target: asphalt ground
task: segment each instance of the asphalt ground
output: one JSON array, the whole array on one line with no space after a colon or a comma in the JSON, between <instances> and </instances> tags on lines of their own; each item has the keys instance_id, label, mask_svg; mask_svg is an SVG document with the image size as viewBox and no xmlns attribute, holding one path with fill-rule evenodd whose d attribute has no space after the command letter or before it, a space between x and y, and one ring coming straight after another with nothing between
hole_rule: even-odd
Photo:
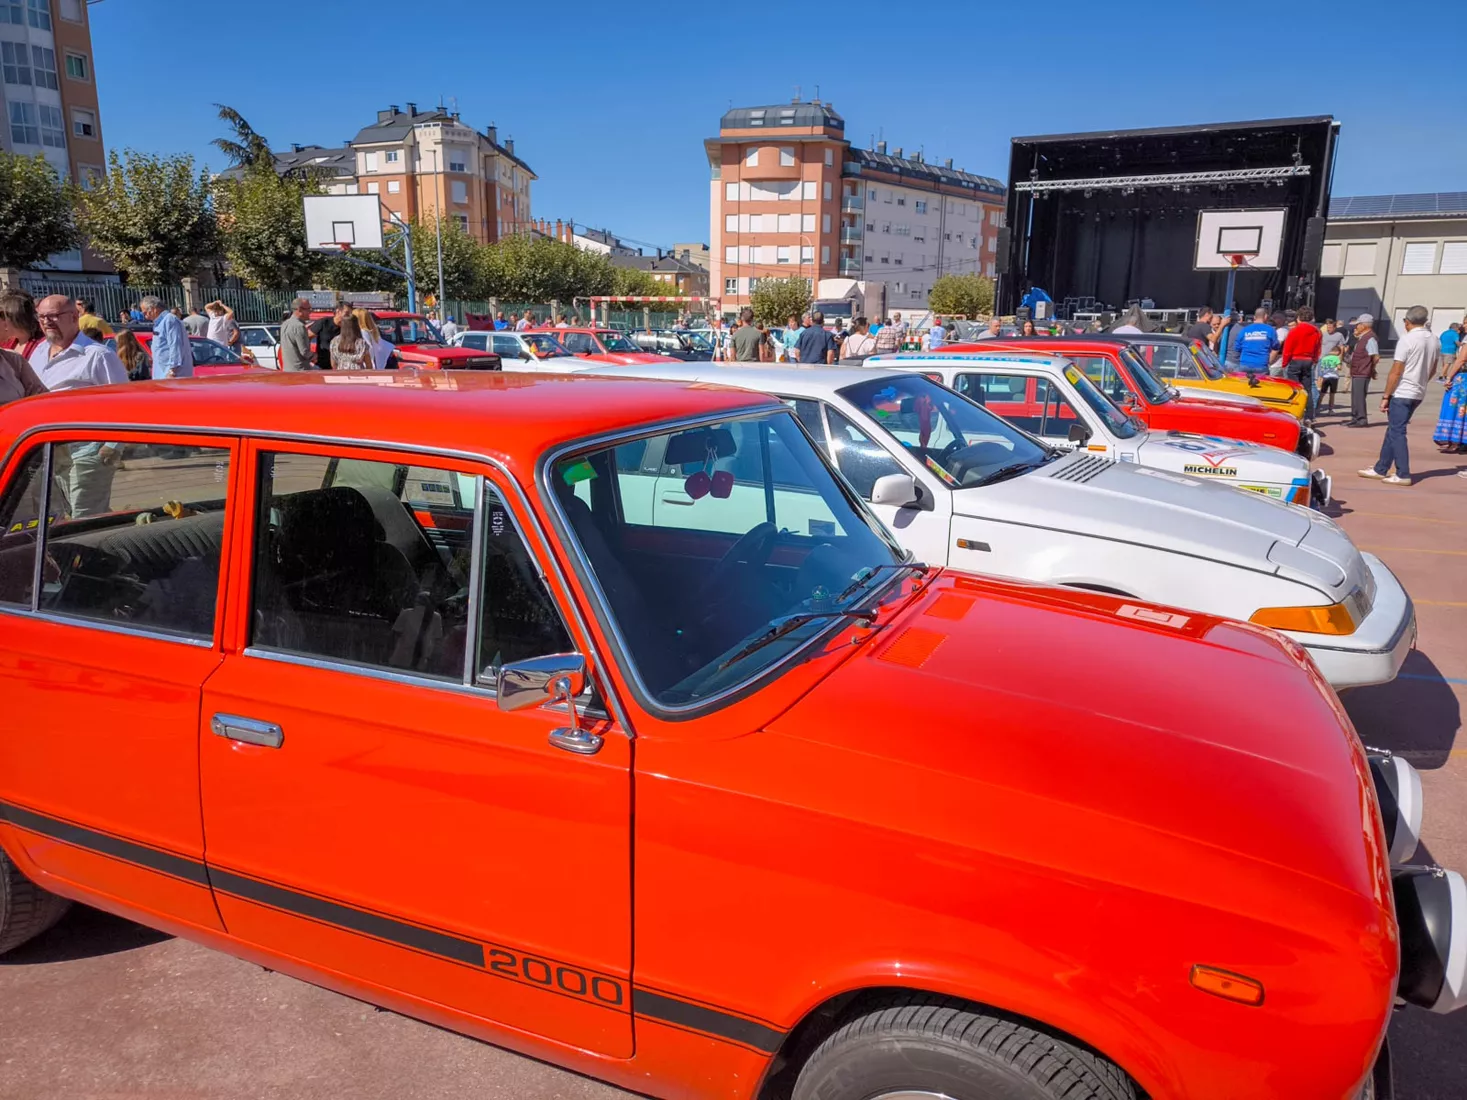
<instances>
[{"instance_id":1,"label":"asphalt ground","mask_svg":"<svg viewBox=\"0 0 1467 1100\"><path fill-rule=\"evenodd\" d=\"M7 1100L465 1100L606 1100L632 1095L91 910L78 907L50 933L0 959L0 1098ZM1423 845L1416 860L1467 870L1467 743L1458 744L1467 673L1467 480L1453 477L1467 457L1440 457L1429 441L1442 388L1435 385L1411 429L1415 482L1409 489L1386 486L1355 476L1377 454L1383 428L1346 429L1341 415L1322 417L1328 443L1319 463L1335 478L1332 510L1359 545L1384 559L1414 597L1420 624L1419 642L1395 683L1346 693L1347 708L1366 742L1403 753L1422 771L1426 801ZM1467 1095L1467 1010L1445 1018L1409 1007L1398 1011L1391 1027L1398 1097L1402 1100L1460 1100Z\"/></svg>"}]
</instances>

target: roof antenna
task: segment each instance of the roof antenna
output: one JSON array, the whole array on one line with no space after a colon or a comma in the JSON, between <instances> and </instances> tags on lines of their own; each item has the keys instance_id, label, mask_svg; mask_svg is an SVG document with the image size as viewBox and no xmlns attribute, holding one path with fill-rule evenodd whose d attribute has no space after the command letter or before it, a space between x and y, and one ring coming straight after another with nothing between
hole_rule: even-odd
<instances>
[{"instance_id":1,"label":"roof antenna","mask_svg":"<svg viewBox=\"0 0 1467 1100\"><path fill-rule=\"evenodd\" d=\"M801 92L801 86L797 85L795 87L795 92L793 102L797 104L800 102Z\"/></svg>"},{"instance_id":2,"label":"roof antenna","mask_svg":"<svg viewBox=\"0 0 1467 1100\"><path fill-rule=\"evenodd\" d=\"M818 103L820 98L820 87L817 82L815 88L814 101Z\"/></svg>"}]
</instances>

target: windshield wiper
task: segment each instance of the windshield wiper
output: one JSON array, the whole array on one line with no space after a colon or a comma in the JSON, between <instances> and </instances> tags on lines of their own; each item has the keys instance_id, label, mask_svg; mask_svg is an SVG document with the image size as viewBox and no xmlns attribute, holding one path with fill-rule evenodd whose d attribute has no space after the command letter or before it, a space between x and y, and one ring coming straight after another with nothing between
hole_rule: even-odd
<instances>
[{"instance_id":1,"label":"windshield wiper","mask_svg":"<svg viewBox=\"0 0 1467 1100\"><path fill-rule=\"evenodd\" d=\"M1010 477L1016 476L1038 467L1041 463L1030 461L1015 463L1002 467L998 470L988 475L976 483L977 486L985 486Z\"/></svg>"},{"instance_id":2,"label":"windshield wiper","mask_svg":"<svg viewBox=\"0 0 1467 1100\"><path fill-rule=\"evenodd\" d=\"M762 648L778 640L807 622L832 618L856 618L873 623L877 617L876 611L868 609L853 609L795 613L772 620L770 628L748 643L719 665L716 671L720 672Z\"/></svg>"},{"instance_id":3,"label":"windshield wiper","mask_svg":"<svg viewBox=\"0 0 1467 1100\"><path fill-rule=\"evenodd\" d=\"M839 602L854 593L879 574L885 571L897 571L914 570L919 576L925 574L929 568L928 564L921 562L910 561L901 563L887 563L866 570L834 598Z\"/></svg>"}]
</instances>

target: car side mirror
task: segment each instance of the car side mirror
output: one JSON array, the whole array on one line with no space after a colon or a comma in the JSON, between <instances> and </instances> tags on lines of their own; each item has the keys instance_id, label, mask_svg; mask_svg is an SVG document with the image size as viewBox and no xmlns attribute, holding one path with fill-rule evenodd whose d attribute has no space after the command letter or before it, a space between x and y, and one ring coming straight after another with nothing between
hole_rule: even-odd
<instances>
[{"instance_id":1,"label":"car side mirror","mask_svg":"<svg viewBox=\"0 0 1467 1100\"><path fill-rule=\"evenodd\" d=\"M897 473L882 476L874 482L871 494L871 504L902 507L917 503L919 498L915 480L910 474Z\"/></svg>"},{"instance_id":2,"label":"car side mirror","mask_svg":"<svg viewBox=\"0 0 1467 1100\"><path fill-rule=\"evenodd\" d=\"M588 665L584 656L576 652L532 658L502 665L496 677L496 701L499 709L508 712L554 703L564 704L569 710L570 726L554 730L548 737L552 745L582 755L590 755L599 751L605 741L602 737L581 728L575 700L585 689L588 679Z\"/></svg>"},{"instance_id":3,"label":"car side mirror","mask_svg":"<svg viewBox=\"0 0 1467 1100\"><path fill-rule=\"evenodd\" d=\"M527 349L521 349L518 357L523 360L528 361L533 361L535 356Z\"/></svg>"},{"instance_id":4,"label":"car side mirror","mask_svg":"<svg viewBox=\"0 0 1467 1100\"><path fill-rule=\"evenodd\" d=\"M1091 429L1086 425L1079 423L1075 423L1070 425L1068 432L1068 441L1080 446L1087 444L1092 435Z\"/></svg>"}]
</instances>

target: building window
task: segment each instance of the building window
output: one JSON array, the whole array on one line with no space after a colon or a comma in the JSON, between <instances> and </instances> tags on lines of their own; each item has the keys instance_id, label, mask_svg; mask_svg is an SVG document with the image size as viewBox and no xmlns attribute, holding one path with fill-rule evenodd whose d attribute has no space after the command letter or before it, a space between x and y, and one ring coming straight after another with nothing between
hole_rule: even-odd
<instances>
[{"instance_id":1,"label":"building window","mask_svg":"<svg viewBox=\"0 0 1467 1100\"><path fill-rule=\"evenodd\" d=\"M913 237L914 243L925 243L925 234L918 234Z\"/></svg>"},{"instance_id":2,"label":"building window","mask_svg":"<svg viewBox=\"0 0 1467 1100\"><path fill-rule=\"evenodd\" d=\"M467 233L469 228L469 217L465 214L455 214L454 219L461 231Z\"/></svg>"},{"instance_id":3,"label":"building window","mask_svg":"<svg viewBox=\"0 0 1467 1100\"><path fill-rule=\"evenodd\" d=\"M399 180L388 180L387 190L389 194L396 194L400 192L401 184Z\"/></svg>"},{"instance_id":4,"label":"building window","mask_svg":"<svg viewBox=\"0 0 1467 1100\"><path fill-rule=\"evenodd\" d=\"M42 144L53 148L64 149L66 145L64 117L59 107L42 104L39 108L39 114Z\"/></svg>"},{"instance_id":5,"label":"building window","mask_svg":"<svg viewBox=\"0 0 1467 1100\"><path fill-rule=\"evenodd\" d=\"M757 146L749 146L745 152L745 165L749 167L756 167L759 162L759 150Z\"/></svg>"},{"instance_id":6,"label":"building window","mask_svg":"<svg viewBox=\"0 0 1467 1100\"><path fill-rule=\"evenodd\" d=\"M777 263L782 264L789 264L791 261L791 246L779 246L777 252Z\"/></svg>"},{"instance_id":7,"label":"building window","mask_svg":"<svg viewBox=\"0 0 1467 1100\"><path fill-rule=\"evenodd\" d=\"M802 199L812 201L816 199L816 185L815 181L804 181L801 186L800 192Z\"/></svg>"},{"instance_id":8,"label":"building window","mask_svg":"<svg viewBox=\"0 0 1467 1100\"><path fill-rule=\"evenodd\" d=\"M876 231L876 227L875 223L865 223L865 227L866 231L874 233Z\"/></svg>"},{"instance_id":9,"label":"building window","mask_svg":"<svg viewBox=\"0 0 1467 1100\"><path fill-rule=\"evenodd\" d=\"M917 214L927 214L927 202L924 200L916 200L914 203L914 209Z\"/></svg>"},{"instance_id":10,"label":"building window","mask_svg":"<svg viewBox=\"0 0 1467 1100\"><path fill-rule=\"evenodd\" d=\"M92 139L97 137L95 113L78 109L72 109L72 131L75 137Z\"/></svg>"},{"instance_id":11,"label":"building window","mask_svg":"<svg viewBox=\"0 0 1467 1100\"><path fill-rule=\"evenodd\" d=\"M50 30L52 26L49 5L49 0L28 0L28 20L31 27L43 30ZM14 23L19 21L13 19Z\"/></svg>"},{"instance_id":12,"label":"building window","mask_svg":"<svg viewBox=\"0 0 1467 1100\"><path fill-rule=\"evenodd\" d=\"M889 204L893 202L893 193L889 190L885 190L883 193L883 203Z\"/></svg>"},{"instance_id":13,"label":"building window","mask_svg":"<svg viewBox=\"0 0 1467 1100\"><path fill-rule=\"evenodd\" d=\"M897 196L896 201L896 205L901 206L906 206L906 200L905 196Z\"/></svg>"},{"instance_id":14,"label":"building window","mask_svg":"<svg viewBox=\"0 0 1467 1100\"><path fill-rule=\"evenodd\" d=\"M364 170L367 172L377 172L379 169L379 154L376 151L364 153Z\"/></svg>"},{"instance_id":15,"label":"building window","mask_svg":"<svg viewBox=\"0 0 1467 1100\"><path fill-rule=\"evenodd\" d=\"M779 150L780 161L780 165L784 167L794 166L795 162L795 157L794 148L790 146L781 146Z\"/></svg>"},{"instance_id":16,"label":"building window","mask_svg":"<svg viewBox=\"0 0 1467 1100\"><path fill-rule=\"evenodd\" d=\"M750 111L749 122L751 126L764 126L766 112L762 109Z\"/></svg>"},{"instance_id":17,"label":"building window","mask_svg":"<svg viewBox=\"0 0 1467 1100\"><path fill-rule=\"evenodd\" d=\"M1440 275L1460 275L1467 274L1467 241L1444 241L1439 271Z\"/></svg>"},{"instance_id":18,"label":"building window","mask_svg":"<svg viewBox=\"0 0 1467 1100\"><path fill-rule=\"evenodd\" d=\"M57 90L59 86L55 55L54 50L39 46L31 46L35 86Z\"/></svg>"},{"instance_id":19,"label":"building window","mask_svg":"<svg viewBox=\"0 0 1467 1100\"><path fill-rule=\"evenodd\" d=\"M380 189L380 184L376 181L367 182L367 194L378 194Z\"/></svg>"},{"instance_id":20,"label":"building window","mask_svg":"<svg viewBox=\"0 0 1467 1100\"><path fill-rule=\"evenodd\" d=\"M1404 250L1401 271L1401 275L1432 275L1435 264L1436 241L1429 242L1415 242L1407 243Z\"/></svg>"},{"instance_id":21,"label":"building window","mask_svg":"<svg viewBox=\"0 0 1467 1100\"><path fill-rule=\"evenodd\" d=\"M833 166L833 150L827 148L824 154L826 166Z\"/></svg>"},{"instance_id":22,"label":"building window","mask_svg":"<svg viewBox=\"0 0 1467 1100\"><path fill-rule=\"evenodd\" d=\"M822 231L828 233L831 231L831 216L829 213L822 215Z\"/></svg>"},{"instance_id":23,"label":"building window","mask_svg":"<svg viewBox=\"0 0 1467 1100\"><path fill-rule=\"evenodd\" d=\"M390 150L385 152L385 162L391 164L398 163L400 160L400 151L396 150ZM369 157L373 155L370 153Z\"/></svg>"},{"instance_id":24,"label":"building window","mask_svg":"<svg viewBox=\"0 0 1467 1100\"><path fill-rule=\"evenodd\" d=\"M1347 245L1344 272L1345 276L1370 275L1375 274L1377 243L1373 242L1351 243Z\"/></svg>"},{"instance_id":25,"label":"building window","mask_svg":"<svg viewBox=\"0 0 1467 1100\"><path fill-rule=\"evenodd\" d=\"M913 288L910 293L911 300L920 300L922 296L921 290L917 288Z\"/></svg>"},{"instance_id":26,"label":"building window","mask_svg":"<svg viewBox=\"0 0 1467 1100\"><path fill-rule=\"evenodd\" d=\"M737 201L739 197L739 185L735 182L730 182L725 184L725 201Z\"/></svg>"},{"instance_id":27,"label":"building window","mask_svg":"<svg viewBox=\"0 0 1467 1100\"><path fill-rule=\"evenodd\" d=\"M884 265L888 265L890 263L890 259L889 255L882 255L880 258L880 263Z\"/></svg>"},{"instance_id":28,"label":"building window","mask_svg":"<svg viewBox=\"0 0 1467 1100\"><path fill-rule=\"evenodd\" d=\"M873 255L864 255L864 263L873 263Z\"/></svg>"},{"instance_id":29,"label":"building window","mask_svg":"<svg viewBox=\"0 0 1467 1100\"><path fill-rule=\"evenodd\" d=\"M725 232L733 233L738 231L738 215L734 214L725 214Z\"/></svg>"},{"instance_id":30,"label":"building window","mask_svg":"<svg viewBox=\"0 0 1467 1100\"><path fill-rule=\"evenodd\" d=\"M777 222L778 232L797 232L797 215L793 214L779 214Z\"/></svg>"},{"instance_id":31,"label":"building window","mask_svg":"<svg viewBox=\"0 0 1467 1100\"><path fill-rule=\"evenodd\" d=\"M454 180L451 185L451 201L457 204L466 204L468 201L467 185L465 181L459 180Z\"/></svg>"},{"instance_id":32,"label":"building window","mask_svg":"<svg viewBox=\"0 0 1467 1100\"><path fill-rule=\"evenodd\" d=\"M877 189L871 187L868 191L868 199L873 202L877 201L878 194Z\"/></svg>"},{"instance_id":33,"label":"building window","mask_svg":"<svg viewBox=\"0 0 1467 1100\"><path fill-rule=\"evenodd\" d=\"M813 246L801 245L800 264L813 263Z\"/></svg>"},{"instance_id":34,"label":"building window","mask_svg":"<svg viewBox=\"0 0 1467 1100\"><path fill-rule=\"evenodd\" d=\"M66 75L70 78L80 80L89 80L89 68L86 55L68 52L65 56Z\"/></svg>"},{"instance_id":35,"label":"building window","mask_svg":"<svg viewBox=\"0 0 1467 1100\"><path fill-rule=\"evenodd\" d=\"M801 216L801 231L811 233L815 232L815 214L805 214Z\"/></svg>"},{"instance_id":36,"label":"building window","mask_svg":"<svg viewBox=\"0 0 1467 1100\"><path fill-rule=\"evenodd\" d=\"M828 202L832 197L832 184L829 180L823 183L823 199Z\"/></svg>"},{"instance_id":37,"label":"building window","mask_svg":"<svg viewBox=\"0 0 1467 1100\"><path fill-rule=\"evenodd\" d=\"M456 173L465 173L467 170L467 165L465 161L461 160L449 160L448 165L448 171Z\"/></svg>"},{"instance_id":38,"label":"building window","mask_svg":"<svg viewBox=\"0 0 1467 1100\"><path fill-rule=\"evenodd\" d=\"M10 107L10 123L11 141L13 145L40 145L40 136L35 105L27 102L11 102Z\"/></svg>"},{"instance_id":39,"label":"building window","mask_svg":"<svg viewBox=\"0 0 1467 1100\"><path fill-rule=\"evenodd\" d=\"M61 18L72 22L84 22L84 0L59 0L58 7Z\"/></svg>"},{"instance_id":40,"label":"building window","mask_svg":"<svg viewBox=\"0 0 1467 1100\"><path fill-rule=\"evenodd\" d=\"M891 234L891 223L882 223L881 232L885 234Z\"/></svg>"},{"instance_id":41,"label":"building window","mask_svg":"<svg viewBox=\"0 0 1467 1100\"><path fill-rule=\"evenodd\" d=\"M996 210L990 212L989 217L990 225L994 227L1000 226L1001 222L1000 212Z\"/></svg>"},{"instance_id":42,"label":"building window","mask_svg":"<svg viewBox=\"0 0 1467 1100\"><path fill-rule=\"evenodd\" d=\"M83 190L92 190L105 179L106 172L103 167L95 165L79 165L80 185Z\"/></svg>"},{"instance_id":43,"label":"building window","mask_svg":"<svg viewBox=\"0 0 1467 1100\"><path fill-rule=\"evenodd\" d=\"M830 260L830 246L821 246L821 264L829 264Z\"/></svg>"},{"instance_id":44,"label":"building window","mask_svg":"<svg viewBox=\"0 0 1467 1100\"><path fill-rule=\"evenodd\" d=\"M29 52L26 44L4 41L0 46L0 61L3 61L3 78L5 83L31 85L32 81Z\"/></svg>"},{"instance_id":45,"label":"building window","mask_svg":"<svg viewBox=\"0 0 1467 1100\"><path fill-rule=\"evenodd\" d=\"M738 247L734 245L725 246L725 263L738 264Z\"/></svg>"},{"instance_id":46,"label":"building window","mask_svg":"<svg viewBox=\"0 0 1467 1100\"><path fill-rule=\"evenodd\" d=\"M795 120L795 112L793 108L785 108L781 110L779 123L782 125L793 125Z\"/></svg>"}]
</instances>

